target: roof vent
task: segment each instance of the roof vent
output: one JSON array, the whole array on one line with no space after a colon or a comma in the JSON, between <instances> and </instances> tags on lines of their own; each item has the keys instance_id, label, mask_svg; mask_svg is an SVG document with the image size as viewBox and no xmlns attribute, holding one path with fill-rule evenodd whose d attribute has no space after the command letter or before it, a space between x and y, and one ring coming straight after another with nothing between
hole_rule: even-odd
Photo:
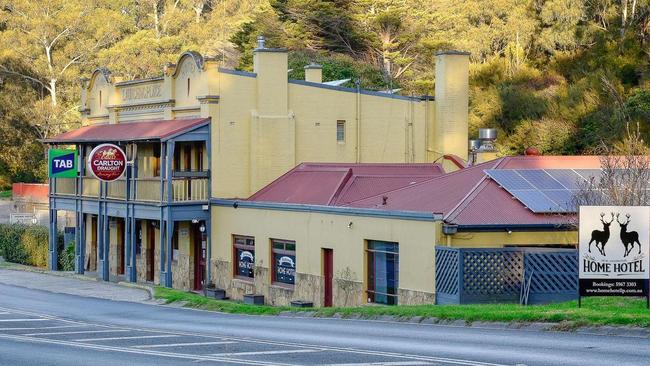
<instances>
[{"instance_id":1,"label":"roof vent","mask_svg":"<svg viewBox=\"0 0 650 366\"><path fill-rule=\"evenodd\" d=\"M480 144L480 151L491 151L495 150L494 142L496 141L497 137L497 132L495 128L480 128L478 132L479 136Z\"/></svg>"},{"instance_id":2,"label":"roof vent","mask_svg":"<svg viewBox=\"0 0 650 366\"><path fill-rule=\"evenodd\" d=\"M266 48L265 45L265 37L262 35L261 35L257 37L257 47L258 49L262 49Z\"/></svg>"}]
</instances>

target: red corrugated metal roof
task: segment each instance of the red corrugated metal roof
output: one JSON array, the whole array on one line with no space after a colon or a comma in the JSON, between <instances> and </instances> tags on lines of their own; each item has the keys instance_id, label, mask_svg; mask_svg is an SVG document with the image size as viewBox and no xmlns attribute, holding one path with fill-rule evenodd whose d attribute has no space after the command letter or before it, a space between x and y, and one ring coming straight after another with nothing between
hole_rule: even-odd
<instances>
[{"instance_id":1,"label":"red corrugated metal roof","mask_svg":"<svg viewBox=\"0 0 650 366\"><path fill-rule=\"evenodd\" d=\"M127 122L123 122L115 124L102 124L85 126L56 136L42 141L46 143L66 143L89 142L110 142L144 140L158 140L170 137L192 129L209 122L210 118L195 118L191 119L183 119Z\"/></svg>"},{"instance_id":2,"label":"red corrugated metal roof","mask_svg":"<svg viewBox=\"0 0 650 366\"><path fill-rule=\"evenodd\" d=\"M596 156L517 156L502 158L442 175L434 174L431 167L441 168L430 164L409 164L410 169L403 164L378 166L335 164L302 164L253 196L251 200L296 203L312 203L351 207L411 211L443 214L446 222L462 225L513 225L562 224L569 220L566 215L548 214L535 214L484 173L487 169L583 169L600 168L600 158ZM430 176L421 173L420 169L428 169ZM298 175L299 171L309 171L306 175ZM378 176L363 173L384 173Z\"/></svg>"},{"instance_id":3,"label":"red corrugated metal roof","mask_svg":"<svg viewBox=\"0 0 650 366\"><path fill-rule=\"evenodd\" d=\"M600 168L601 164L599 156L516 156L503 158L477 165L417 184L363 200L351 203L350 206L396 210L423 211L443 214L446 222L462 225L477 225L500 224L510 225L529 224L558 224L567 222L567 217L555 214L536 214L527 208L496 183L485 175L484 171L490 169L561 169L566 168L581 169ZM384 195L387 203L382 205Z\"/></svg>"},{"instance_id":4,"label":"red corrugated metal roof","mask_svg":"<svg viewBox=\"0 0 650 366\"><path fill-rule=\"evenodd\" d=\"M491 179L485 177L472 193L463 199L456 208L446 214L445 221L462 225L515 225L538 224L566 224L575 215L543 214L534 213ZM500 158L496 169L596 169L601 168L601 161L599 156L516 156Z\"/></svg>"},{"instance_id":5,"label":"red corrugated metal roof","mask_svg":"<svg viewBox=\"0 0 650 366\"><path fill-rule=\"evenodd\" d=\"M340 206L350 202L372 196L440 175L445 173L439 164L403 164L379 163L365 164L343 163L302 163L247 199L257 201Z\"/></svg>"},{"instance_id":6,"label":"red corrugated metal roof","mask_svg":"<svg viewBox=\"0 0 650 366\"><path fill-rule=\"evenodd\" d=\"M498 161L492 161L463 169L412 185L379 195L350 203L349 206L393 210L421 211L445 214L451 211L478 183L485 175L483 171L494 167ZM386 196L386 204L382 203Z\"/></svg>"}]
</instances>

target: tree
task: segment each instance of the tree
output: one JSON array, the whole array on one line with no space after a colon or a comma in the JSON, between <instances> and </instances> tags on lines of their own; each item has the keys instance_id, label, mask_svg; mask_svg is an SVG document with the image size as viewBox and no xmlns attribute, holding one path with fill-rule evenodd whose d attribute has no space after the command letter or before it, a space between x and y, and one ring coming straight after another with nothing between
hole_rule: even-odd
<instances>
[{"instance_id":1,"label":"tree","mask_svg":"<svg viewBox=\"0 0 650 366\"><path fill-rule=\"evenodd\" d=\"M404 16L409 11L406 1L372 1L364 0L361 6L362 10L358 17L367 35L368 43L368 60L384 72L387 85L392 85L393 80L400 79L417 61L421 48L419 44L423 30L418 24L416 18Z\"/></svg>"},{"instance_id":2,"label":"tree","mask_svg":"<svg viewBox=\"0 0 650 366\"><path fill-rule=\"evenodd\" d=\"M114 43L129 24L120 14L119 3L110 6L111 2L72 0L52 0L46 1L12 0L5 3L3 19L7 28L0 36L0 44L14 46L6 50L5 58L16 60L16 63L22 65L22 69L10 67L5 62L0 67L0 72L6 75L14 75L36 83L48 93L52 106L56 106L60 97L56 87L61 80L79 73L75 66L88 61L96 52Z\"/></svg>"},{"instance_id":3,"label":"tree","mask_svg":"<svg viewBox=\"0 0 650 366\"><path fill-rule=\"evenodd\" d=\"M638 130L631 130L628 124L628 135L623 141L611 147L602 146L603 154L601 160L602 175L584 183L574 198L577 206L582 205L596 205L603 206L607 205L620 206L645 206L650 205L650 194L647 188L650 181L650 150L641 137Z\"/></svg>"}]
</instances>

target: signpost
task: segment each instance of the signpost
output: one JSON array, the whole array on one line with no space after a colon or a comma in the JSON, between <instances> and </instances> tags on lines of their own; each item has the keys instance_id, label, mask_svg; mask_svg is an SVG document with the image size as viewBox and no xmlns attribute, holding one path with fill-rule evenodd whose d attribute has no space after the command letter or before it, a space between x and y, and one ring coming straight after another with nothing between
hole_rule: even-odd
<instances>
[{"instance_id":1,"label":"signpost","mask_svg":"<svg viewBox=\"0 0 650 366\"><path fill-rule=\"evenodd\" d=\"M634 206L581 206L580 210L579 241L579 307L581 296L644 296L647 300L647 305L650 305L650 297L648 286L650 275L649 267L650 263L650 207Z\"/></svg>"},{"instance_id":2,"label":"signpost","mask_svg":"<svg viewBox=\"0 0 650 366\"><path fill-rule=\"evenodd\" d=\"M77 175L77 151L74 149L48 149L48 172L50 178L75 178Z\"/></svg>"}]
</instances>

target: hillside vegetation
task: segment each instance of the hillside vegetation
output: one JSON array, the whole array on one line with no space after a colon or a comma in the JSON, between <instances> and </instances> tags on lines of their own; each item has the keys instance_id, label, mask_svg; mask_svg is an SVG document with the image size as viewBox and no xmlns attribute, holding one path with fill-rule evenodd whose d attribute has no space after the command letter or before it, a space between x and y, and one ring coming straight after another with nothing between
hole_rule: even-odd
<instances>
[{"instance_id":1,"label":"hillside vegetation","mask_svg":"<svg viewBox=\"0 0 650 366\"><path fill-rule=\"evenodd\" d=\"M78 126L79 77L87 76L97 67L107 67L113 74L128 79L158 76L167 62L175 62L181 51L195 50L205 55L221 55L226 66L250 71L256 36L265 34L268 46L289 48L291 78L303 78L303 66L312 61L323 63L325 80L358 79L364 88L382 90L399 88L402 95L434 94L434 52L452 48L471 52L471 84L470 116L471 134L481 127L497 127L500 131L499 146L503 154L519 153L527 146L534 145L547 154L594 153L602 144L613 146L624 138L628 124L638 127L647 142L650 132L649 46L650 0L211 0L0 0L0 190L13 181L42 181L45 177L44 150L38 140Z\"/></svg>"}]
</instances>

